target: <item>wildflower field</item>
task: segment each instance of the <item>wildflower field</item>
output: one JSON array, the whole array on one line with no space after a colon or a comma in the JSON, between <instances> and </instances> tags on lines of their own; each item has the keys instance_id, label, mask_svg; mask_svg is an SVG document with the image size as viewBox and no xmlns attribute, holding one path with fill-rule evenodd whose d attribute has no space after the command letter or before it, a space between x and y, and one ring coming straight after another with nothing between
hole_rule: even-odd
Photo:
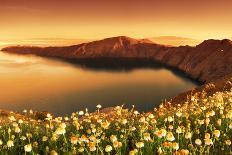
<instances>
[{"instance_id":1,"label":"wildflower field","mask_svg":"<svg viewBox=\"0 0 232 155\"><path fill-rule=\"evenodd\" d=\"M170 103L162 104L156 109L148 113L141 113L136 111L134 107L130 109L125 109L121 106L115 107L114 110L108 113L100 113L101 105L98 105L95 113L88 113L88 111L79 111L74 113L69 117L54 117L48 113L45 120L25 119L18 119L13 116L9 116L9 122L1 123L0 136L0 154L88 154L116 154L121 155L128 154L132 155L136 154L140 155L167 154L177 154L184 155L191 154L195 155L204 154L232 154L232 147L231 143L232 137L232 91L225 91L219 92L210 97L199 96L195 95L190 97L188 102L178 105L173 105ZM26 110L24 115L30 115Z\"/></svg>"}]
</instances>

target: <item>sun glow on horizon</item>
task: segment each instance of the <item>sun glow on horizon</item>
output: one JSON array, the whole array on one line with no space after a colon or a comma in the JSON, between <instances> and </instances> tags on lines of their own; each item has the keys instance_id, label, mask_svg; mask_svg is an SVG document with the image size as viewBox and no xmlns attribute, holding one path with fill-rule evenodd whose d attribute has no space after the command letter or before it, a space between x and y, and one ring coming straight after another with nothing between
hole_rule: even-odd
<instances>
[{"instance_id":1,"label":"sun glow on horizon","mask_svg":"<svg viewBox=\"0 0 232 155\"><path fill-rule=\"evenodd\" d=\"M39 1L33 0L29 1L25 0L20 1L16 0L1 2L0 8L1 12L0 17L1 24L0 35L1 40L13 39L17 40L21 39L40 38L72 38L94 40L109 37L125 35L134 38L149 38L159 36L173 36L193 38L199 40L232 38L232 32L231 28L232 24L232 11L230 7L232 5L232 1L223 0L219 2L210 0L200 1L191 1L181 0L175 1L171 0L163 1L159 0L155 1L150 0L140 1L136 0L132 2L128 0L109 1L105 0L99 1L93 1L89 0L83 1L74 0L66 1L57 1L53 0L49 1Z\"/></svg>"}]
</instances>

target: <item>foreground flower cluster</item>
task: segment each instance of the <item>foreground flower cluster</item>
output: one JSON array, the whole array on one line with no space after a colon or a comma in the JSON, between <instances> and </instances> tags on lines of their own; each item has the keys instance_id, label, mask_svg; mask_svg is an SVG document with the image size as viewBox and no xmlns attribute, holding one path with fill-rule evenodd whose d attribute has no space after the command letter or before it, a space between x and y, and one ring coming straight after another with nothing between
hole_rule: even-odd
<instances>
[{"instance_id":1,"label":"foreground flower cluster","mask_svg":"<svg viewBox=\"0 0 232 155\"><path fill-rule=\"evenodd\" d=\"M171 103L161 104L160 107L149 113L140 113L134 109L125 109L121 106L107 113L100 113L101 106L99 104L95 113L90 113L86 110L73 113L70 117L59 117L55 118L48 113L45 120L21 119L16 119L13 115L9 117L9 123L1 123L0 136L0 151L4 154L53 154L51 155L60 154L120 154L118 155L128 154L132 155L137 154L178 154L183 155L192 154L196 155L201 154L232 154L232 147L231 143L232 137L232 91L217 92L211 97L202 97L192 96L189 101L181 105L172 105Z\"/></svg>"}]
</instances>

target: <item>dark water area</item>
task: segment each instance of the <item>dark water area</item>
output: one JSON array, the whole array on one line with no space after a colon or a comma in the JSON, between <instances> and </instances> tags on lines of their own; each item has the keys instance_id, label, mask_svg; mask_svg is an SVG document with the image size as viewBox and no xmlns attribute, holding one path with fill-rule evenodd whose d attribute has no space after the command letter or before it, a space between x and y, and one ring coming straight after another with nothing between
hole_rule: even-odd
<instances>
[{"instance_id":1,"label":"dark water area","mask_svg":"<svg viewBox=\"0 0 232 155\"><path fill-rule=\"evenodd\" d=\"M107 59L70 61L58 59L53 59L27 55L13 55L0 52L0 84L1 88L0 101L0 108L21 111L25 109L31 109L39 111L49 111L57 115L61 115L70 114L75 111L83 110L88 107L89 111L94 111L97 104L101 104L104 108L123 104L128 107L135 105L136 109L143 111L149 111L160 104L162 100L167 99L192 88L199 85L178 71L171 70L149 60Z\"/></svg>"}]
</instances>

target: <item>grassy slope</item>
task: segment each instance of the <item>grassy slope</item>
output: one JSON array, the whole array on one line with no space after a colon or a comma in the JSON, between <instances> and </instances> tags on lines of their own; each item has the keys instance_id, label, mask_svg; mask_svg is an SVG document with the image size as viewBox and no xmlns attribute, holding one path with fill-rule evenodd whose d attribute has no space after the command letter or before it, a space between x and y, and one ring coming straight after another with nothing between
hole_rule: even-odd
<instances>
[{"instance_id":1,"label":"grassy slope","mask_svg":"<svg viewBox=\"0 0 232 155\"><path fill-rule=\"evenodd\" d=\"M193 89L179 94L169 101L175 104L182 104L190 98L188 97L190 97L195 94L202 95L203 91L205 96L210 96L219 91L221 91L230 90L232 86L232 74L231 74L219 79L212 82L207 83Z\"/></svg>"}]
</instances>

